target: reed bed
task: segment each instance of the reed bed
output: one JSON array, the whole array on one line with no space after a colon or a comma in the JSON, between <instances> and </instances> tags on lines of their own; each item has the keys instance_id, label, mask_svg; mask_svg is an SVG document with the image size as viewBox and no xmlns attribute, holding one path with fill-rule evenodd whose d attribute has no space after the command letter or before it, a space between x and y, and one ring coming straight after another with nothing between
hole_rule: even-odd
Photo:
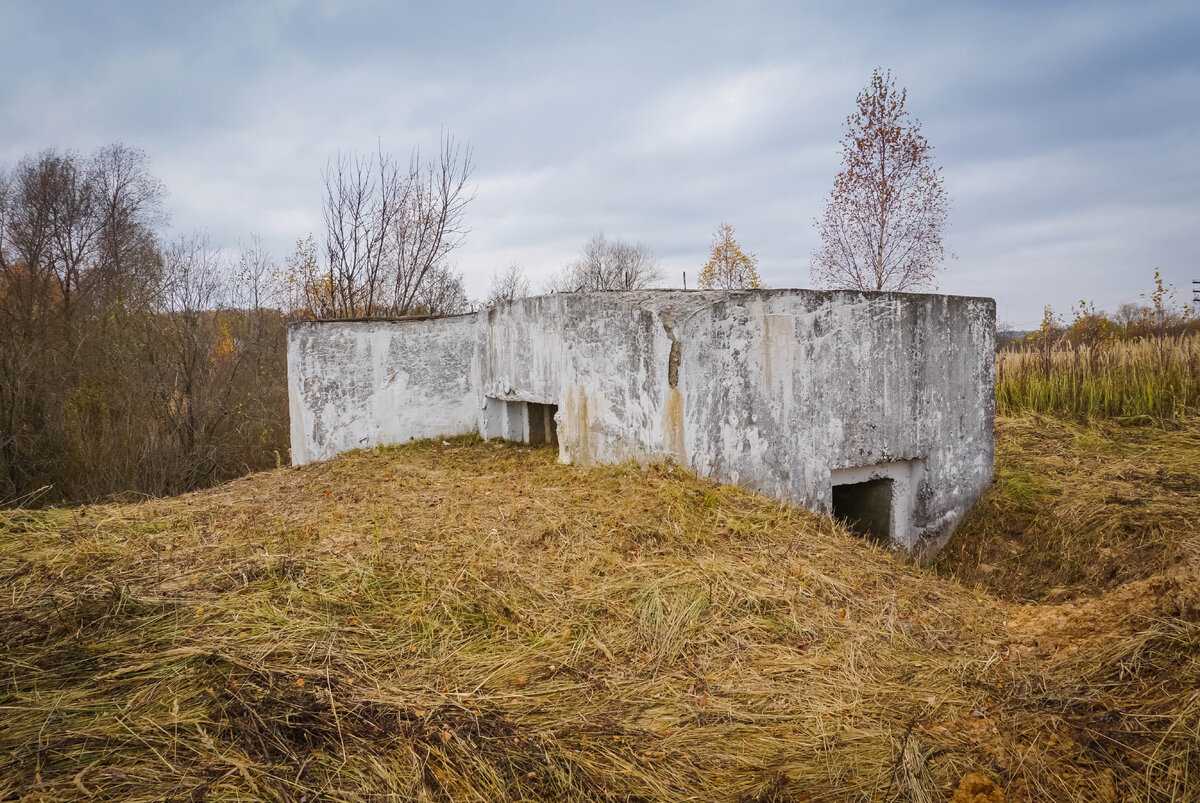
<instances>
[{"instance_id":1,"label":"reed bed","mask_svg":"<svg viewBox=\"0 0 1200 803\"><path fill-rule=\"evenodd\" d=\"M1082 419L1117 419L1167 424L1200 413L1200 333L1191 332L1174 336L1163 335L1128 341L1107 341L1073 346L1061 340L1052 346L1018 345L1001 351L996 357L996 397L998 414L1013 416L1029 413L1046 413Z\"/></svg>"},{"instance_id":2,"label":"reed bed","mask_svg":"<svg viewBox=\"0 0 1200 803\"><path fill-rule=\"evenodd\" d=\"M317 465L261 473L208 491L136 504L0 513L0 800L91 800L455 801L528 800L689 801L936 801L950 798L1055 801L1194 800L1200 781L1200 646L1195 572L1150 578L1084 605L1021 607L924 571L812 514L663 465L578 468L556 464L554 451L460 439L355 454Z\"/></svg>"}]
</instances>

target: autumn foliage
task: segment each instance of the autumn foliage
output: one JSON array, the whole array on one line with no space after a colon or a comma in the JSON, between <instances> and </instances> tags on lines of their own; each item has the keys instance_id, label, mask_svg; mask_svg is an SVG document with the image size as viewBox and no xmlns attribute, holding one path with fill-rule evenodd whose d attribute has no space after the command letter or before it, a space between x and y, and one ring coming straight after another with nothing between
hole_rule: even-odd
<instances>
[{"instance_id":1,"label":"autumn foliage","mask_svg":"<svg viewBox=\"0 0 1200 803\"><path fill-rule=\"evenodd\" d=\"M94 499L115 493L166 494L211 484L286 460L287 438L283 316L266 305L265 279L270 259L258 241L245 245L235 263L201 235L167 239L163 206L166 189L153 175L144 152L114 143L87 154L47 150L0 171L0 504L30 505Z\"/></svg>"},{"instance_id":2,"label":"autumn foliage","mask_svg":"<svg viewBox=\"0 0 1200 803\"><path fill-rule=\"evenodd\" d=\"M734 237L734 229L729 223L722 223L714 235L708 260L701 270L699 277L699 288L704 289L757 289L762 287L757 271L757 257L754 253L746 254Z\"/></svg>"},{"instance_id":3,"label":"autumn foliage","mask_svg":"<svg viewBox=\"0 0 1200 803\"><path fill-rule=\"evenodd\" d=\"M821 242L811 262L812 277L821 286L872 291L916 289L930 285L945 256L941 236L949 204L940 169L932 161L932 147L920 132L920 122L905 111L906 89L898 88L890 72L874 71L870 83L857 97L857 110L846 119L846 130L842 145L842 169L837 175L818 226Z\"/></svg>"},{"instance_id":4,"label":"autumn foliage","mask_svg":"<svg viewBox=\"0 0 1200 803\"><path fill-rule=\"evenodd\" d=\"M287 460L285 320L315 317L371 317L450 314L469 309L460 274L447 260L465 237L464 213L470 199L471 150L444 136L437 159L423 162L415 150L406 168L386 154L340 156L325 169L324 236L303 238L281 269L258 236L240 245L236 256L201 234L173 238L166 229L165 190L142 151L119 144L105 146L88 155L48 150L0 168L0 506L93 500L115 493L168 494L212 484Z\"/></svg>"}]
</instances>

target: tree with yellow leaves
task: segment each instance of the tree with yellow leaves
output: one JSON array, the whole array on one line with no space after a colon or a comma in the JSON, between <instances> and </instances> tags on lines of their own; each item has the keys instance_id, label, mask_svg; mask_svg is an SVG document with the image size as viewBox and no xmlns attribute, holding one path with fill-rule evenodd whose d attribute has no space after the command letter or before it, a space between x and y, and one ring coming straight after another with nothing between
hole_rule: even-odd
<instances>
[{"instance_id":1,"label":"tree with yellow leaves","mask_svg":"<svg viewBox=\"0 0 1200 803\"><path fill-rule=\"evenodd\" d=\"M757 257L754 253L745 254L734 237L734 229L730 224L722 223L714 235L709 258L706 264L702 267L699 278L699 288L704 289L758 289L762 287L757 271Z\"/></svg>"}]
</instances>

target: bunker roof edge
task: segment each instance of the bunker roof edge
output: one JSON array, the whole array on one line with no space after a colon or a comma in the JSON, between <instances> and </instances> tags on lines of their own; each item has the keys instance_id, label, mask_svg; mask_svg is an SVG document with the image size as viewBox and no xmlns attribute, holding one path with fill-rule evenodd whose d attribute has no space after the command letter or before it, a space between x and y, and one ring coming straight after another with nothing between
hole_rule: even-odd
<instances>
[{"instance_id":1,"label":"bunker roof edge","mask_svg":"<svg viewBox=\"0 0 1200 803\"><path fill-rule=\"evenodd\" d=\"M450 320L478 315L492 309L521 302L557 296L586 296L611 297L628 301L631 307L640 306L636 297L648 295L686 295L712 303L728 298L752 296L766 297L774 295L797 294L831 297L853 295L872 297L894 297L906 300L929 299L948 299L985 303L995 307L995 300L991 297L936 293L895 291L867 291L847 289L773 288L734 290L710 290L671 288L646 288L635 290L603 291L588 291L544 294L519 298L489 307L482 307L475 311L450 315L430 315L395 317L312 318L288 322L289 328L313 324L337 323L352 324L402 323L435 320Z\"/></svg>"}]
</instances>

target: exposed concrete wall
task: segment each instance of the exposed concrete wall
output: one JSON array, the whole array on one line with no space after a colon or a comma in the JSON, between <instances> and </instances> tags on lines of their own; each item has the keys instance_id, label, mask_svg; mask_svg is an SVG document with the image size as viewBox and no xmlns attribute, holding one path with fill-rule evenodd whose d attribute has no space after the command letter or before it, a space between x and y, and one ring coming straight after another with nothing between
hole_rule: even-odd
<instances>
[{"instance_id":1,"label":"exposed concrete wall","mask_svg":"<svg viewBox=\"0 0 1200 803\"><path fill-rule=\"evenodd\" d=\"M347 450L477 430L479 415L478 374L478 327L471 315L453 318L405 322L401 325L385 321L325 323L301 321L288 329L288 370L292 460L295 465L325 459Z\"/></svg>"},{"instance_id":2,"label":"exposed concrete wall","mask_svg":"<svg viewBox=\"0 0 1200 803\"><path fill-rule=\"evenodd\" d=\"M994 305L989 300L906 294L803 293L754 298L740 295L697 311L677 335L683 344L681 383L686 403L686 451L697 473L731 479L821 512L831 510L831 471L908 460L923 460L925 475L912 501L910 523L894 535L898 544L914 549L924 542L940 545L993 477L993 369Z\"/></svg>"},{"instance_id":3,"label":"exposed concrete wall","mask_svg":"<svg viewBox=\"0 0 1200 803\"><path fill-rule=\"evenodd\" d=\"M699 292L646 291L629 293L563 294L518 300L475 315L424 321L303 323L289 329L289 375L294 463L323 459L347 449L466 432L512 437L520 415L487 399L556 405L560 459L581 464L671 458L703 475L743 485L821 511L830 511L834 472L902 463L921 468L898 485L892 535L897 545L917 551L939 547L992 477L994 303L987 299L911 294L796 291Z\"/></svg>"}]
</instances>

